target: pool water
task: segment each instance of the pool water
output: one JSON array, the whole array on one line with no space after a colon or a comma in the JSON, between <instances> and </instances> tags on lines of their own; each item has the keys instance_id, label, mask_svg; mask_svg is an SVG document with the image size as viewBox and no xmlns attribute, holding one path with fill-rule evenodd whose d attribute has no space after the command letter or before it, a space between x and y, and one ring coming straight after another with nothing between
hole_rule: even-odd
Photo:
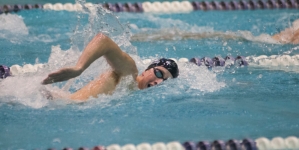
<instances>
[{"instance_id":1,"label":"pool water","mask_svg":"<svg viewBox=\"0 0 299 150\"><path fill-rule=\"evenodd\" d=\"M298 54L297 45L285 44L278 44L267 38L259 38L260 34L272 35L290 26L293 21L299 18L298 10L266 10L244 11L199 11L173 14L121 13L114 14L100 9L87 13L37 10L23 11L16 14L0 14L0 63L8 66L43 63L46 67L34 73L29 73L16 76L0 81L0 149L38 149L71 147L76 148L81 146L92 147L96 145L107 145L116 143L122 145L129 143L138 144L144 142L153 143L157 142L213 140L218 139L227 140L233 138L237 139L265 137L270 138L276 137L299 136L298 86L299 80L298 72L288 68L299 66L282 67L261 66L251 63L246 67L215 68L209 69L188 63L179 63L180 75L178 79L168 80L161 85L144 90L128 90L125 85L131 80L126 77L117 88L113 95L101 95L97 98L91 98L88 102L82 103L71 102L66 100L47 100L40 94L39 90L45 88L55 91L62 87L64 91L75 91L107 69L107 65L103 59L98 60L81 76L72 81L45 86L40 85L41 80L49 73L63 66L69 66L73 65L88 42L97 32L104 32L117 42L123 50L129 53L137 63L140 72L147 67L142 61L148 59L154 60L163 57L176 58L209 57L233 55L256 57L262 55L281 55L288 51L290 56ZM213 34L217 33L221 35L205 38L184 38L182 34L198 34L202 33ZM229 34L233 34L235 38L224 38Z\"/></svg>"}]
</instances>

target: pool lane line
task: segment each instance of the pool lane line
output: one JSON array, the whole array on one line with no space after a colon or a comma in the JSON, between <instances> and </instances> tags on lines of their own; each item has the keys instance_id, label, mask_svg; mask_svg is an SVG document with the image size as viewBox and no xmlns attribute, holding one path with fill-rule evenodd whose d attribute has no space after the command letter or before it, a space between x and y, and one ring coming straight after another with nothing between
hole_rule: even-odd
<instances>
[{"instance_id":1,"label":"pool lane line","mask_svg":"<svg viewBox=\"0 0 299 150\"><path fill-rule=\"evenodd\" d=\"M294 136L290 136L285 138L279 137L275 137L270 140L264 137L259 138L254 140L249 138L245 138L241 140L234 139L230 139L226 141L220 140L216 140L212 141L206 140L196 142L192 141L188 141L181 143L177 141L169 142L167 143L159 142L151 144L149 143L142 143L137 145L131 144L126 144L122 146L115 144L108 145L107 147L100 145L92 147L94 148L81 147L77 150L210 150L214 149L221 150L276 150L295 149L299 149L299 139ZM74 148L66 147L62 150L75 150ZM47 150L54 150L52 147Z\"/></svg>"},{"instance_id":2,"label":"pool lane line","mask_svg":"<svg viewBox=\"0 0 299 150\"><path fill-rule=\"evenodd\" d=\"M147 1L142 3L138 2L134 3L107 3L99 4L86 3L84 5L86 7L92 9L93 6L98 4L107 9L114 12L126 12L139 13L143 12L152 13L181 13L201 10L202 11L211 11L216 10L220 11L239 10L246 10L269 9L299 9L299 0L248 0L250 1L243 0L235 1L237 0L227 1L221 1L181 1L149 2ZM18 4L14 5L6 5L0 6L0 14L4 13L8 13L17 12L22 10L40 9L62 11L60 10L73 11L78 11L82 10L82 5L77 3L76 4L68 3L64 4L60 3L50 4L52 3L47 3L43 5L39 4L32 4L34 5L28 4L22 5Z\"/></svg>"},{"instance_id":3,"label":"pool lane line","mask_svg":"<svg viewBox=\"0 0 299 150\"><path fill-rule=\"evenodd\" d=\"M235 58L231 56L227 56L223 59L221 56L217 56L213 58L207 57L199 58L195 57L190 59L190 60L186 58L181 58L180 57L179 62L184 63L189 62L196 64L198 66L205 66L209 68L220 66L222 67L234 65L239 66L247 66L248 64L246 58L242 56L238 56ZM17 65L17 64L10 67L5 66L0 64L0 79L3 79L10 76L21 75L21 74L37 72L39 69L43 69L47 66L44 64L37 64L31 65L33 64L27 64L22 67L23 66ZM150 59L146 59L142 61L144 62L142 63L147 64L154 61ZM175 58L169 58L172 59L176 62L178 62Z\"/></svg>"},{"instance_id":4,"label":"pool lane line","mask_svg":"<svg viewBox=\"0 0 299 150\"><path fill-rule=\"evenodd\" d=\"M268 56L264 55L256 56L247 56L249 57L240 56L234 57L230 55L227 56L223 58L220 56L216 56L211 58L209 57L193 57L189 59L183 57L178 59L174 58L169 58L176 62L183 63L192 63L198 66L204 66L210 69L214 67L229 67L234 66L241 67L250 65L250 66L273 67L290 67L299 66L299 55L292 55L294 56L286 55L274 55ZM36 72L41 69L46 68L47 64L26 64L22 66L16 64L9 67L0 64L0 78L4 79L5 78L9 76L21 75L27 73L31 73ZM144 59L142 61L144 65L147 65L154 61L154 59Z\"/></svg>"}]
</instances>

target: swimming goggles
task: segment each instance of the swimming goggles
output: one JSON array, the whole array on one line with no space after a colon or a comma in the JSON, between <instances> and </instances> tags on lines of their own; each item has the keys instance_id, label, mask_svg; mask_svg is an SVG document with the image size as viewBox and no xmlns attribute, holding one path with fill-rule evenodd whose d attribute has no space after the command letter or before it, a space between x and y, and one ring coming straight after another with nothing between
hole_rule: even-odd
<instances>
[{"instance_id":1,"label":"swimming goggles","mask_svg":"<svg viewBox=\"0 0 299 150\"><path fill-rule=\"evenodd\" d=\"M163 72L160 70L156 68L153 68L155 76L158 78L163 79L163 81L167 80L168 79L164 79Z\"/></svg>"}]
</instances>

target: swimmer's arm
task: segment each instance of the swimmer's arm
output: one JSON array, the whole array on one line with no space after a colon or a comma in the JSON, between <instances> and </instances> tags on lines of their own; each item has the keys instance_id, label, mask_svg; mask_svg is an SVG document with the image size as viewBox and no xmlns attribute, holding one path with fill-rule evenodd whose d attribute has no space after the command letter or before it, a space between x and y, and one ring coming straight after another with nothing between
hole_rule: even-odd
<instances>
[{"instance_id":1,"label":"swimmer's arm","mask_svg":"<svg viewBox=\"0 0 299 150\"><path fill-rule=\"evenodd\" d=\"M291 42L294 44L299 44L299 29L297 29L294 33L292 39L291 37Z\"/></svg>"},{"instance_id":2,"label":"swimmer's arm","mask_svg":"<svg viewBox=\"0 0 299 150\"><path fill-rule=\"evenodd\" d=\"M131 74L132 74L133 78L136 79L138 73L136 65L133 59L127 54L122 51L115 42L105 35L101 33L99 33L94 37L86 47L82 54L81 55L76 65L77 66L66 68L60 69L59 71L49 74L47 78L43 80L42 84L48 84L67 80L78 76L87 68L88 68L91 63L102 56L104 56L109 64L112 68L114 72L120 76L125 76Z\"/></svg>"},{"instance_id":3,"label":"swimmer's arm","mask_svg":"<svg viewBox=\"0 0 299 150\"><path fill-rule=\"evenodd\" d=\"M108 94L112 94L116 87L116 86L119 82L121 77L118 75L113 71L108 71L99 76L99 78L92 81L82 88L69 96L68 98L72 100L77 100L84 101L88 99L88 98L92 96L92 97L97 98L97 95L101 93Z\"/></svg>"},{"instance_id":4,"label":"swimmer's arm","mask_svg":"<svg viewBox=\"0 0 299 150\"><path fill-rule=\"evenodd\" d=\"M298 44L299 42L298 37L299 39L299 29L295 30L291 27L292 28L287 28L279 33L276 34L272 36L273 39L283 44L289 43Z\"/></svg>"}]
</instances>

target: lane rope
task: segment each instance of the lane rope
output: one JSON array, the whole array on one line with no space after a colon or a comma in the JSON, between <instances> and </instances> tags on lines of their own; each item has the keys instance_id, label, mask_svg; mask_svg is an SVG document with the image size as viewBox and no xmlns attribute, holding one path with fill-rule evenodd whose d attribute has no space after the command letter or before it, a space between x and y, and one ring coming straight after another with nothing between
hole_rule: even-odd
<instances>
[{"instance_id":1,"label":"lane rope","mask_svg":"<svg viewBox=\"0 0 299 150\"><path fill-rule=\"evenodd\" d=\"M299 149L299 139L294 136L290 136L285 138L279 137L275 137L270 140L264 137L261 137L254 140L247 138L241 140L231 139L225 141L221 140L207 141L200 141L196 142L192 141L188 141L181 143L177 141L173 141L168 143L159 142L151 144L147 143L142 143L137 145L131 144L126 144L122 146L116 144L108 145L107 147L100 145L94 147L90 149L86 147L80 147L79 150L210 150L214 149L221 150L244 150L242 149L251 150L274 150L295 149ZM74 150L68 147L62 150Z\"/></svg>"},{"instance_id":2,"label":"lane rope","mask_svg":"<svg viewBox=\"0 0 299 150\"><path fill-rule=\"evenodd\" d=\"M142 12L149 13L184 13L201 10L202 11L210 11L214 10L223 11L228 10L226 11L233 10L245 10L268 9L299 9L299 0L247 0L249 1L243 0L237 1L233 0L231 1L179 1L149 2L150 1L143 2L129 3L131 2L123 3L106 3L100 4L86 3L83 5L89 9L93 9L95 6L100 5L105 8L111 11L116 12L127 12L138 13ZM42 5L40 4L33 4L35 5L28 4L22 5L18 4L14 5L6 5L0 6L0 14L4 13L8 13L17 12L21 10L39 9L61 11L63 10L68 11L81 11L83 7L82 5L78 3L74 4L70 3L64 3L66 4L58 3L53 4L47 3Z\"/></svg>"},{"instance_id":3,"label":"lane rope","mask_svg":"<svg viewBox=\"0 0 299 150\"><path fill-rule=\"evenodd\" d=\"M216 56L212 58L208 57L194 57L189 59L187 58L178 58L180 59L173 58L169 58L172 59L176 62L183 63L193 63L197 65L198 66L205 66L209 68L216 67L223 67L235 65L236 66L248 66L248 65L252 66L271 67L275 67L279 66L284 67L290 67L299 66L299 55L292 55L294 56L286 55L273 55L269 56L263 55L261 55L256 57L254 56L250 56L246 57L240 56L235 57L231 56L225 56L227 57L223 58L220 56ZM23 66L16 64L9 67L8 67L4 65L0 65L0 78L5 78L12 75L14 76L17 75L21 75L26 73L30 73L37 72L38 70L46 67L46 64L26 64ZM147 65L154 61L154 59L143 59L143 64Z\"/></svg>"}]
</instances>

